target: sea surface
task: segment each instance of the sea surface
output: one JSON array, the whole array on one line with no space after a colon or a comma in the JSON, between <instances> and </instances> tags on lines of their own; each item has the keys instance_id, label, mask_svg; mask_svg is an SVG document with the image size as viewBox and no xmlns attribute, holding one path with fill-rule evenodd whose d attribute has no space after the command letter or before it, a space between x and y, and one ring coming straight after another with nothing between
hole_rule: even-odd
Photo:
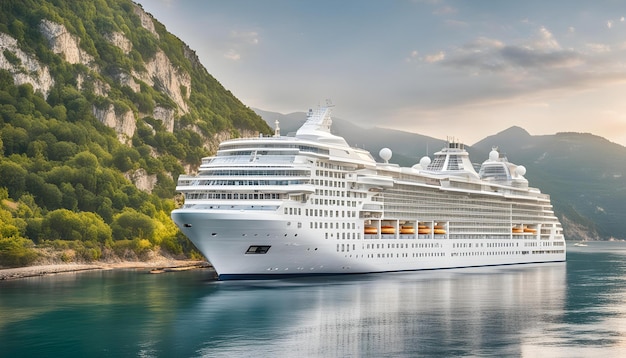
<instances>
[{"instance_id":1,"label":"sea surface","mask_svg":"<svg viewBox=\"0 0 626 358\"><path fill-rule=\"evenodd\" d=\"M73 273L0 282L0 357L505 357L626 357L626 242L590 242L586 248L569 245L567 263L364 275L260 281L214 281L210 270L196 270L151 275L145 270L119 270Z\"/></svg>"}]
</instances>

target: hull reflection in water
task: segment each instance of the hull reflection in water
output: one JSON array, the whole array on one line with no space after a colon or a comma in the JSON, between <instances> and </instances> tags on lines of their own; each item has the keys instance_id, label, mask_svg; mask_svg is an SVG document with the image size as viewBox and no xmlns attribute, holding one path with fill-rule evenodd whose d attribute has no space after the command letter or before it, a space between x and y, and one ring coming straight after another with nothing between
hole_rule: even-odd
<instances>
[{"instance_id":1,"label":"hull reflection in water","mask_svg":"<svg viewBox=\"0 0 626 358\"><path fill-rule=\"evenodd\" d=\"M194 353L204 356L250 355L265 356L396 356L436 355L455 356L493 354L494 350L509 357L536 350L531 346L524 347L523 331L533 330L547 310L561 316L565 300L566 275L564 262L532 266L470 269L428 272L361 276L271 281L218 282L218 288L181 316L176 331L176 341L184 345L183 341L196 342L205 339L205 345ZM190 328L189 321L206 323Z\"/></svg>"}]
</instances>

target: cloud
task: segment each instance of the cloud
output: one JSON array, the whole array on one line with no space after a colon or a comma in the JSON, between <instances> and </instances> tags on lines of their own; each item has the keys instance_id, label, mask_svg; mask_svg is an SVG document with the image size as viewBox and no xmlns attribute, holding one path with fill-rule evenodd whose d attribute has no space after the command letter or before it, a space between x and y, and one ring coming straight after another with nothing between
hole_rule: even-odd
<instances>
[{"instance_id":1,"label":"cloud","mask_svg":"<svg viewBox=\"0 0 626 358\"><path fill-rule=\"evenodd\" d=\"M611 52L611 46L606 44L592 43L587 43L585 46L593 53L607 53Z\"/></svg>"},{"instance_id":2,"label":"cloud","mask_svg":"<svg viewBox=\"0 0 626 358\"><path fill-rule=\"evenodd\" d=\"M612 20L608 20L606 24L607 28L611 29L613 26L613 22Z\"/></svg>"},{"instance_id":3,"label":"cloud","mask_svg":"<svg viewBox=\"0 0 626 358\"><path fill-rule=\"evenodd\" d=\"M435 54L429 55L427 55L424 60L424 61L428 63L434 63L443 61L445 58L445 53L442 51L439 52Z\"/></svg>"},{"instance_id":4,"label":"cloud","mask_svg":"<svg viewBox=\"0 0 626 358\"><path fill-rule=\"evenodd\" d=\"M409 63L414 61L418 59L419 59L419 53L417 50L413 50L406 59L406 62Z\"/></svg>"},{"instance_id":5,"label":"cloud","mask_svg":"<svg viewBox=\"0 0 626 358\"><path fill-rule=\"evenodd\" d=\"M440 63L445 66L469 69L480 72L485 71L497 73L522 70L540 70L560 68L570 68L582 65L585 61L583 56L576 51L569 49L562 49L552 33L544 27L541 27L534 38L522 43L508 45L496 39L481 37L456 49Z\"/></svg>"},{"instance_id":6,"label":"cloud","mask_svg":"<svg viewBox=\"0 0 626 358\"><path fill-rule=\"evenodd\" d=\"M421 98L415 105L422 109L447 108L487 108L491 106L503 106L519 103L541 102L546 103L558 98L572 98L583 93L597 92L615 85L626 83L626 65L623 54L626 49L626 43L613 45L598 43L581 44L579 48L563 48L552 33L544 27L538 27L531 37L514 41L504 41L495 38L479 37L462 44L441 50L438 54L427 56L421 61L434 67L425 74L439 80L431 82L427 90L412 91L409 84L406 91L411 93L411 98ZM466 76L461 80L458 73L462 73Z\"/></svg>"},{"instance_id":7,"label":"cloud","mask_svg":"<svg viewBox=\"0 0 626 358\"><path fill-rule=\"evenodd\" d=\"M241 55L234 50L235 49L229 49L224 55L225 58L231 60L235 61L239 61L241 59Z\"/></svg>"},{"instance_id":8,"label":"cloud","mask_svg":"<svg viewBox=\"0 0 626 358\"><path fill-rule=\"evenodd\" d=\"M538 49L549 50L559 50L561 47L550 31L546 27L541 27L538 32L538 37L535 41L531 42L530 46Z\"/></svg>"},{"instance_id":9,"label":"cloud","mask_svg":"<svg viewBox=\"0 0 626 358\"><path fill-rule=\"evenodd\" d=\"M546 51L539 51L533 48L514 46L505 46L499 53L505 64L514 67L529 69L548 69L574 67L583 64L584 60L577 52L570 50Z\"/></svg>"},{"instance_id":10,"label":"cloud","mask_svg":"<svg viewBox=\"0 0 626 358\"><path fill-rule=\"evenodd\" d=\"M248 52L250 48L257 46L260 42L258 33L254 31L243 32L237 31L231 31L228 37L228 50L223 54L224 58L234 61L241 61L243 54Z\"/></svg>"}]
</instances>

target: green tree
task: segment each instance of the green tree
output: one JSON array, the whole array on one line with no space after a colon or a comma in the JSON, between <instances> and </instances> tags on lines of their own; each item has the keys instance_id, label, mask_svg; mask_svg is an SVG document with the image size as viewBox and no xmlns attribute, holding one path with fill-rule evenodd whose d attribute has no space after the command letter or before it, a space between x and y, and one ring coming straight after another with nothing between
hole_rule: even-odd
<instances>
[{"instance_id":1,"label":"green tree","mask_svg":"<svg viewBox=\"0 0 626 358\"><path fill-rule=\"evenodd\" d=\"M119 146L113 153L113 163L120 171L125 172L130 170L134 168L134 163L140 159L139 154L134 148L130 148L122 146Z\"/></svg>"},{"instance_id":2,"label":"green tree","mask_svg":"<svg viewBox=\"0 0 626 358\"><path fill-rule=\"evenodd\" d=\"M5 155L16 154L20 154L25 152L28 146L29 140L28 132L23 128L13 127L10 123L0 130L0 137L3 141L4 153Z\"/></svg>"},{"instance_id":3,"label":"green tree","mask_svg":"<svg viewBox=\"0 0 626 358\"><path fill-rule=\"evenodd\" d=\"M4 160L0 160L0 187L4 187L7 188L9 196L13 198L19 198L26 189L26 178L28 173L23 167L16 163L5 158Z\"/></svg>"},{"instance_id":4,"label":"green tree","mask_svg":"<svg viewBox=\"0 0 626 358\"><path fill-rule=\"evenodd\" d=\"M25 238L12 236L14 237L0 237L0 266L11 267L18 267L27 266L33 263L40 255L33 249L34 243L30 240Z\"/></svg>"},{"instance_id":5,"label":"green tree","mask_svg":"<svg viewBox=\"0 0 626 358\"><path fill-rule=\"evenodd\" d=\"M154 234L155 226L152 218L133 209L128 208L114 217L111 227L112 227L113 236L116 240L127 239L131 240L136 238L141 239L151 239Z\"/></svg>"},{"instance_id":6,"label":"green tree","mask_svg":"<svg viewBox=\"0 0 626 358\"><path fill-rule=\"evenodd\" d=\"M111 234L112 232L109 226L97 214L90 212L81 212L77 213L66 209L60 209L49 212L43 219L42 226L42 233L45 238L51 240L68 240L91 241L104 242L112 238Z\"/></svg>"}]
</instances>

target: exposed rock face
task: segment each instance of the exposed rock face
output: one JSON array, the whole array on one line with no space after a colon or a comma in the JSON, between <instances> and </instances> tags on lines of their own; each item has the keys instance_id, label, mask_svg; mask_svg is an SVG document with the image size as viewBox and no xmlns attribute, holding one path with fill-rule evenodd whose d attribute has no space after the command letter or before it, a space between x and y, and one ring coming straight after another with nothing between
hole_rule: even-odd
<instances>
[{"instance_id":1,"label":"exposed rock face","mask_svg":"<svg viewBox=\"0 0 626 358\"><path fill-rule=\"evenodd\" d=\"M59 54L63 54L66 61L72 64L80 63L89 67L94 60L94 58L79 47L79 43L80 39L77 36L71 35L64 25L53 22L46 19L43 19L40 24L40 29L42 33L47 39L53 52Z\"/></svg>"},{"instance_id":2,"label":"exposed rock face","mask_svg":"<svg viewBox=\"0 0 626 358\"><path fill-rule=\"evenodd\" d=\"M155 29L154 24L152 20L152 17L144 11L141 7L136 5L134 8L134 12L140 19L142 27L143 27L152 33L155 37L159 38L159 36Z\"/></svg>"},{"instance_id":3,"label":"exposed rock face","mask_svg":"<svg viewBox=\"0 0 626 358\"><path fill-rule=\"evenodd\" d=\"M189 47L189 46L185 44L183 48L183 53L185 57L189 60L194 68L203 68L203 67L195 51L190 48Z\"/></svg>"},{"instance_id":4,"label":"exposed rock face","mask_svg":"<svg viewBox=\"0 0 626 358\"><path fill-rule=\"evenodd\" d=\"M17 44L17 40L7 34L0 32L0 69L4 69L8 71L12 74L15 84L18 85L29 83L32 85L35 92L39 91L47 98L51 88L55 84L51 76L48 67L40 64L36 59L28 55L19 48ZM12 61L5 57L4 51L12 53L20 62Z\"/></svg>"},{"instance_id":5,"label":"exposed rock face","mask_svg":"<svg viewBox=\"0 0 626 358\"><path fill-rule=\"evenodd\" d=\"M567 216L563 215L561 219L564 229L565 236L568 240L585 241L595 241L602 240L602 238L595 229L584 226L579 223L575 220L570 220Z\"/></svg>"},{"instance_id":6,"label":"exposed rock face","mask_svg":"<svg viewBox=\"0 0 626 358\"><path fill-rule=\"evenodd\" d=\"M189 110L186 102L189 98L191 89L191 78L189 74L181 70L174 68L166 54L160 48L156 53L153 59L146 63L145 67L147 72L141 73L133 72L133 76L143 81L151 86L154 86L168 95L177 105L183 113L188 113ZM180 89L185 87L184 94Z\"/></svg>"},{"instance_id":7,"label":"exposed rock face","mask_svg":"<svg viewBox=\"0 0 626 358\"><path fill-rule=\"evenodd\" d=\"M115 75L116 79L121 85L130 87L135 93L139 92L141 89L140 85L136 82L134 77L129 74L125 72L120 72Z\"/></svg>"},{"instance_id":8,"label":"exposed rock face","mask_svg":"<svg viewBox=\"0 0 626 358\"><path fill-rule=\"evenodd\" d=\"M105 97L109 95L108 94L111 88L109 84L104 82L100 80L95 80L94 83L94 93L97 95Z\"/></svg>"},{"instance_id":9,"label":"exposed rock face","mask_svg":"<svg viewBox=\"0 0 626 358\"><path fill-rule=\"evenodd\" d=\"M100 109L94 106L92 108L94 116L107 126L115 129L118 136L118 140L123 143L129 143L136 130L136 122L132 111L128 111L120 115L116 115L114 106L110 105L107 109Z\"/></svg>"},{"instance_id":10,"label":"exposed rock face","mask_svg":"<svg viewBox=\"0 0 626 358\"><path fill-rule=\"evenodd\" d=\"M153 114L153 118L157 119L161 121L168 132L172 133L174 128L174 122L176 118L176 112L175 110L157 106L154 110Z\"/></svg>"},{"instance_id":11,"label":"exposed rock face","mask_svg":"<svg viewBox=\"0 0 626 358\"><path fill-rule=\"evenodd\" d=\"M146 71L129 73L122 71L112 76L122 85L130 87L134 92L139 92L141 87L137 80L142 81L149 85L157 88L171 98L180 110L157 107L152 114L154 118L161 120L169 132L173 132L175 120L180 113L188 113L189 109L186 101L190 99L191 83L191 78L188 73L174 67L165 53L159 49L151 60L147 61L145 65ZM79 63L88 66L93 70L96 70L95 66L90 66L95 59L79 47L79 38L71 34L63 25L44 19L40 25L41 32L47 38L53 52L63 55L66 61L73 64ZM98 119L108 126L116 129L119 140L125 143L133 136L136 127L132 112L118 116L112 107L103 110L93 107L93 113ZM107 40L128 54L132 49L132 43L121 33L116 32L104 35ZM152 17L137 5L134 10L136 15L140 17L142 26L158 38L158 34L155 29ZM94 93L99 96L107 97L111 89L110 85L100 80L93 81ZM194 52L187 47L185 52L187 57L195 59L195 63L200 64ZM81 74L77 79L78 88L82 90L85 79ZM46 95L53 83L48 84L44 91ZM51 82L52 80L46 67L46 74ZM34 88L39 89L42 85L33 84ZM46 76L38 75L38 79L45 79ZM12 44L16 47L16 42L13 38ZM2 57L4 64L9 62ZM19 75L20 71L12 71Z\"/></svg>"},{"instance_id":12,"label":"exposed rock face","mask_svg":"<svg viewBox=\"0 0 626 358\"><path fill-rule=\"evenodd\" d=\"M149 176L146 171L141 168L133 172L125 173L124 176L136 186L140 190L145 191L150 193L153 189L157 182L157 176L154 174Z\"/></svg>"},{"instance_id":13,"label":"exposed rock face","mask_svg":"<svg viewBox=\"0 0 626 358\"><path fill-rule=\"evenodd\" d=\"M132 49L132 44L130 40L123 35L125 34L118 32L114 32L109 34L105 34L104 37L111 43L119 48L126 54L130 53Z\"/></svg>"},{"instance_id":14,"label":"exposed rock face","mask_svg":"<svg viewBox=\"0 0 626 358\"><path fill-rule=\"evenodd\" d=\"M103 80L97 79L93 80L90 76L85 77L84 75L79 73L76 79L77 87L80 91L84 90L84 85L85 81L93 81L93 90L96 95L103 97L107 97L111 87L108 83L101 81Z\"/></svg>"},{"instance_id":15,"label":"exposed rock face","mask_svg":"<svg viewBox=\"0 0 626 358\"><path fill-rule=\"evenodd\" d=\"M169 96L180 110L166 108L157 106L152 114L154 118L161 120L168 131L173 132L175 120L180 112L188 114L189 110L186 100L189 100L191 88L191 78L188 73L174 67L167 56L162 50L158 50L153 58L145 64L146 71L129 73L122 71L112 76L122 85L130 87L134 92L139 92L141 88L138 80L155 87ZM91 64L95 59L79 47L79 38L71 34L63 25L44 19L40 25L40 30L48 41L53 52L63 55L66 61L73 64L80 63L96 70ZM93 113L101 122L116 130L119 140L124 143L128 143L136 128L135 118L130 111L121 115L116 115L113 105L105 109L99 109L94 106ZM106 39L126 53L132 51L132 43L121 33L116 32L105 35ZM151 16L137 6L134 11L141 18L142 26L158 37ZM95 95L107 97L111 89L110 85L96 78L93 83ZM43 80L47 77L50 82L42 91L47 95L53 83L48 70L45 67L45 74L37 76L38 80ZM4 42L13 48L12 52L16 52L17 42L9 36L5 36ZM86 78L81 75L77 78L78 89L83 89ZM197 60L195 53L187 48L186 55ZM3 56L0 63L7 67L13 67ZM33 73L32 69L28 71L12 71L17 75L26 76L21 72ZM43 85L34 83L33 87L40 89ZM22 53L23 58L22 62L26 62L27 56ZM26 82L34 82L34 79Z\"/></svg>"}]
</instances>

